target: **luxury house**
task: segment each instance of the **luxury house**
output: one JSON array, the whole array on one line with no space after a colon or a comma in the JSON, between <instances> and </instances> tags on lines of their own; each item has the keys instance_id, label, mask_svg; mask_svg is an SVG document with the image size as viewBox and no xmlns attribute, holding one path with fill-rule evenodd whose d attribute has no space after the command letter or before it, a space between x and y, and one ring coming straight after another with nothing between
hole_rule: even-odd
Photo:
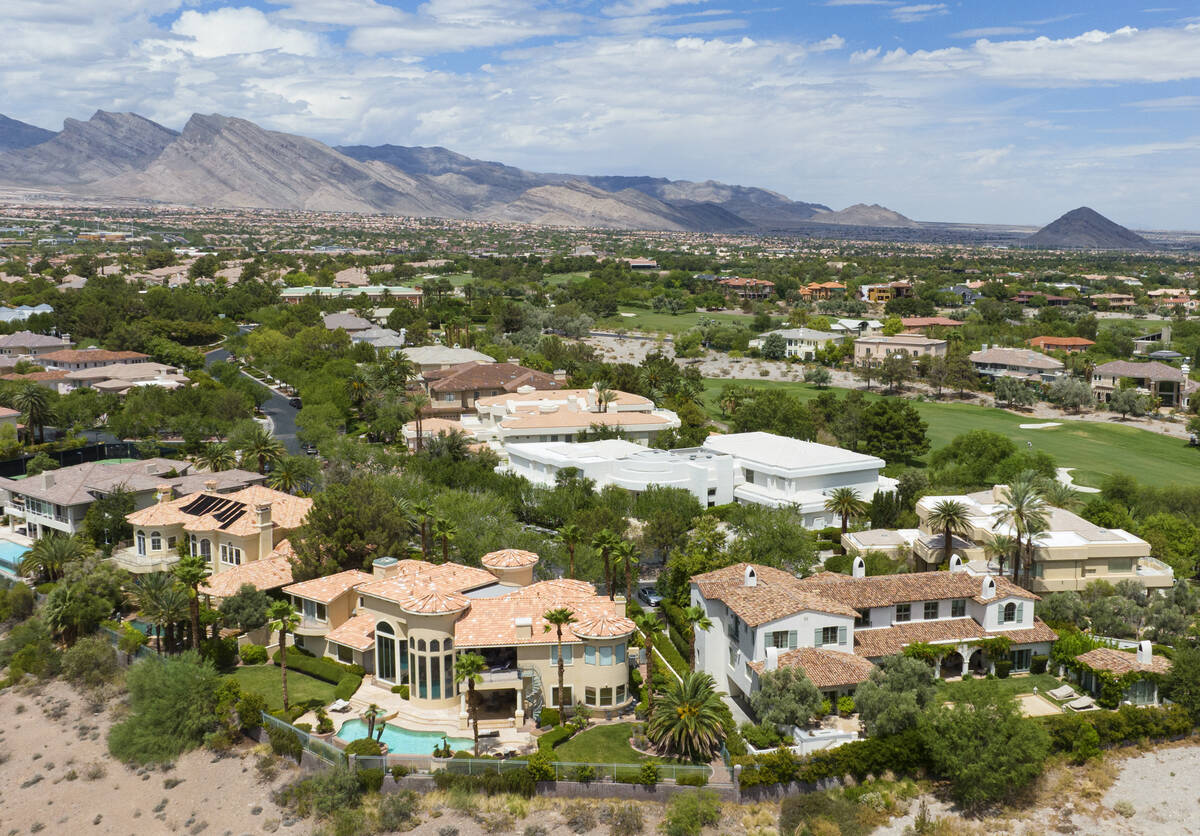
<instances>
[{"instance_id":1,"label":"luxury house","mask_svg":"<svg viewBox=\"0 0 1200 836\"><path fill-rule=\"evenodd\" d=\"M283 589L303 615L296 640L305 650L363 666L380 686L408 684L410 702L429 711L455 716L464 728L467 721L465 688L454 682L454 656L465 651L483 655L489 667L476 687L481 696L485 716L510 718L517 727L542 706L559 704L557 680L558 649L556 628L547 624L544 614L556 608L569 608L576 621L563 627L564 701L570 706L580 701L606 714L626 708L636 696L628 687L630 661L628 643L636 627L625 615L625 599L609 600L584 581L561 579L533 582L538 555L509 548L482 556L482 568L384 557L374 560L371 574L355 570L288 586Z\"/></svg>"},{"instance_id":2,"label":"luxury house","mask_svg":"<svg viewBox=\"0 0 1200 836\"><path fill-rule=\"evenodd\" d=\"M165 492L191 493L200 490L223 494L261 483L264 477L256 473L236 469L213 473L193 473L189 463L176 460L154 458L126 463L93 462L65 467L21 479L0 478L0 490L6 515L12 528L35 540L51 532L73 535L79 532L87 512L94 501L122 489L131 494L136 508L141 509L153 504Z\"/></svg>"},{"instance_id":3,"label":"luxury house","mask_svg":"<svg viewBox=\"0 0 1200 836\"><path fill-rule=\"evenodd\" d=\"M38 363L49 368L63 370L70 372L113 365L143 363L150 360L149 355L133 351L112 351L94 347L80 349L63 349L38 355Z\"/></svg>"},{"instance_id":4,"label":"luxury house","mask_svg":"<svg viewBox=\"0 0 1200 836\"><path fill-rule=\"evenodd\" d=\"M75 344L67 336L57 337L33 333L27 330L23 330L11 334L0 336L0 355L37 357L57 351L72 348Z\"/></svg>"},{"instance_id":5,"label":"luxury house","mask_svg":"<svg viewBox=\"0 0 1200 836\"><path fill-rule=\"evenodd\" d=\"M813 360L816 351L841 342L847 338L845 334L820 331L807 328L791 328L766 332L759 337L749 341L748 347L761 349L766 337L777 334L785 341L785 357Z\"/></svg>"},{"instance_id":6,"label":"luxury house","mask_svg":"<svg viewBox=\"0 0 1200 836\"><path fill-rule=\"evenodd\" d=\"M566 372L550 374L524 367L515 362L487 362L472 361L441 369L423 372L422 378L430 400L429 413L438 416L454 416L475 411L475 402L480 399L511 393L526 386L539 390L555 390L566 384Z\"/></svg>"},{"instance_id":7,"label":"luxury house","mask_svg":"<svg viewBox=\"0 0 1200 836\"><path fill-rule=\"evenodd\" d=\"M178 545L186 543L191 554L199 554L209 559L213 576L238 566L270 557L282 540L303 523L314 501L256 485L228 494L221 494L209 489L174 499L170 486L163 484L157 503L127 515L126 519L134 529L134 546L114 551L112 559L118 565L136 574L169 570L179 559Z\"/></svg>"},{"instance_id":8,"label":"luxury house","mask_svg":"<svg viewBox=\"0 0 1200 836\"><path fill-rule=\"evenodd\" d=\"M1059 360L1031 349L1021 348L1009 348L984 344L981 350L973 352L968 356L977 373L989 377L1011 377L1036 382L1051 381L1063 372L1064 364Z\"/></svg>"},{"instance_id":9,"label":"luxury house","mask_svg":"<svg viewBox=\"0 0 1200 836\"><path fill-rule=\"evenodd\" d=\"M876 336L857 339L854 344L854 363L859 366L866 364L876 368L891 356L904 356L911 357L914 363L922 356L937 357L946 357L948 341L915 335L896 335L894 336Z\"/></svg>"},{"instance_id":10,"label":"luxury house","mask_svg":"<svg viewBox=\"0 0 1200 836\"><path fill-rule=\"evenodd\" d=\"M1093 368L1092 387L1097 402L1107 403L1115 391L1126 381L1134 387L1159 399L1161 405L1170 408L1188 409L1193 394L1200 385L1195 381L1190 380L1187 367L1177 368L1158 362L1135 362L1119 360L1102 364Z\"/></svg>"},{"instance_id":11,"label":"luxury house","mask_svg":"<svg viewBox=\"0 0 1200 836\"><path fill-rule=\"evenodd\" d=\"M856 559L852 576L823 572L804 580L767 566L743 563L691 577L690 602L704 609L713 627L697 632L695 668L710 673L723 691L748 695L757 690L762 674L783 667L799 667L830 700L850 693L871 674L875 660L901 652L913 642L932 645L940 651L934 670L942 677L989 673L996 663L980 642L1002 636L1008 639L1007 657L1016 671L1029 671L1033 655L1046 654L1057 635L1033 614L1037 596L1001 577L977 577L961 571L865 577L862 559Z\"/></svg>"},{"instance_id":12,"label":"luxury house","mask_svg":"<svg viewBox=\"0 0 1200 836\"><path fill-rule=\"evenodd\" d=\"M1027 341L1031 347L1045 351L1062 351L1068 353L1082 352L1095 345L1094 341L1079 337L1038 336Z\"/></svg>"}]
</instances>

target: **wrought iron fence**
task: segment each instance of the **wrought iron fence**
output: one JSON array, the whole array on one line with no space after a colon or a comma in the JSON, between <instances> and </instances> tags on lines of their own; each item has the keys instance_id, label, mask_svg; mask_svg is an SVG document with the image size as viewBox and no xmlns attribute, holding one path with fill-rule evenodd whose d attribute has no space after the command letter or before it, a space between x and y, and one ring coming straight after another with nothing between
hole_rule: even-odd
<instances>
[{"instance_id":1,"label":"wrought iron fence","mask_svg":"<svg viewBox=\"0 0 1200 836\"><path fill-rule=\"evenodd\" d=\"M344 753L335 746L265 712L261 713L264 726L270 726L290 732L300 740L302 747L330 766L340 763L345 763Z\"/></svg>"}]
</instances>

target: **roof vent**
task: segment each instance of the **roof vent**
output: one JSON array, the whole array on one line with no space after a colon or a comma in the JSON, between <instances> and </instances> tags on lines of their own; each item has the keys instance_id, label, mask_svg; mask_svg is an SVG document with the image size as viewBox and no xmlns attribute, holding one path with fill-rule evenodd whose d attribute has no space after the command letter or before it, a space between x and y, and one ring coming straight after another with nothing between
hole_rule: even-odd
<instances>
[{"instance_id":1,"label":"roof vent","mask_svg":"<svg viewBox=\"0 0 1200 836\"><path fill-rule=\"evenodd\" d=\"M746 566L744 573L744 585L748 587L753 587L757 585L757 574L755 568L752 566Z\"/></svg>"},{"instance_id":2,"label":"roof vent","mask_svg":"<svg viewBox=\"0 0 1200 836\"><path fill-rule=\"evenodd\" d=\"M535 387L525 384L526 385L519 386L516 390L517 394L526 395L536 391Z\"/></svg>"},{"instance_id":3,"label":"roof vent","mask_svg":"<svg viewBox=\"0 0 1200 836\"><path fill-rule=\"evenodd\" d=\"M985 600L990 600L995 598L996 594L996 580L991 576L984 578L980 597Z\"/></svg>"},{"instance_id":4,"label":"roof vent","mask_svg":"<svg viewBox=\"0 0 1200 836\"><path fill-rule=\"evenodd\" d=\"M962 556L959 554L952 555L950 560L949 571L953 573L956 573L964 571L964 562Z\"/></svg>"},{"instance_id":5,"label":"roof vent","mask_svg":"<svg viewBox=\"0 0 1200 836\"><path fill-rule=\"evenodd\" d=\"M1136 658L1139 665L1151 665L1153 655L1151 642L1147 640L1138 642L1136 654Z\"/></svg>"},{"instance_id":6,"label":"roof vent","mask_svg":"<svg viewBox=\"0 0 1200 836\"><path fill-rule=\"evenodd\" d=\"M862 557L856 556L853 561L852 566L852 576L858 578L865 577L865 562Z\"/></svg>"}]
</instances>

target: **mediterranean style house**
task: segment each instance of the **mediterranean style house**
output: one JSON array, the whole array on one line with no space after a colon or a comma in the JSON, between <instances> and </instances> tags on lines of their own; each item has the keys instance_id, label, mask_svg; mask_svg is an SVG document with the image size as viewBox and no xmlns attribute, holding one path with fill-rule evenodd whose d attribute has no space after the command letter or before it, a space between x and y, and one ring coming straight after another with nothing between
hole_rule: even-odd
<instances>
[{"instance_id":1,"label":"mediterranean style house","mask_svg":"<svg viewBox=\"0 0 1200 836\"><path fill-rule=\"evenodd\" d=\"M186 543L191 554L205 556L210 562L213 577L236 567L272 556L280 542L303 523L314 501L256 485L228 494L205 490L175 499L169 486L163 485L157 503L125 516L134 531L134 545L114 552L112 559L116 564L134 573L167 571L179 561L179 545Z\"/></svg>"},{"instance_id":2,"label":"mediterranean style house","mask_svg":"<svg viewBox=\"0 0 1200 836\"><path fill-rule=\"evenodd\" d=\"M946 357L948 344L946 340L907 334L891 336L874 336L857 339L854 344L854 364L860 366L865 364L874 367L880 366L890 356L910 356L915 364L921 356Z\"/></svg>"},{"instance_id":3,"label":"mediterranean style house","mask_svg":"<svg viewBox=\"0 0 1200 836\"><path fill-rule=\"evenodd\" d=\"M628 642L636 627L624 614L625 601L597 595L592 584L567 578L533 582L538 554L509 548L482 556L482 569L454 563L439 564L384 556L374 561L371 573L354 570L283 587L303 617L295 641L310 652L363 666L384 687L407 684L413 706L455 717L463 728L467 722L466 687L454 682L454 657L469 651L485 657L487 670L475 687L482 700L481 717L509 719L518 727L544 705L558 706L556 629L545 621L547 611L566 607L576 620L563 628L564 700L569 706L582 702L602 713L617 713L636 698L628 684L630 665Z\"/></svg>"},{"instance_id":4,"label":"mediterranean style house","mask_svg":"<svg viewBox=\"0 0 1200 836\"><path fill-rule=\"evenodd\" d=\"M761 675L781 667L799 668L830 699L850 694L874 669L874 660L901 652L914 642L932 645L941 651L934 671L942 677L989 673L996 661L979 645L982 640L1003 636L1009 640L1009 657L1015 671L1028 671L1033 655L1046 654L1057 635L1034 615L1035 595L1000 577L978 577L959 571L865 577L862 559L856 559L852 576L823 572L803 580L771 567L743 563L691 577L690 604L701 607L713 624L707 631L697 631L695 669L710 672L722 690L749 696L758 688Z\"/></svg>"}]
</instances>

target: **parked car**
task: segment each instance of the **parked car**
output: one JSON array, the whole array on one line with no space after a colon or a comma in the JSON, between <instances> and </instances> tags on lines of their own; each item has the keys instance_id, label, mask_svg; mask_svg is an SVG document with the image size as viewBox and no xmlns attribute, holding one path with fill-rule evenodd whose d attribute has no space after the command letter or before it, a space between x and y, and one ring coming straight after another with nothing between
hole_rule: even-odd
<instances>
[{"instance_id":1,"label":"parked car","mask_svg":"<svg viewBox=\"0 0 1200 836\"><path fill-rule=\"evenodd\" d=\"M302 401L300 397L293 397L288 400L289 406L295 409L302 409Z\"/></svg>"},{"instance_id":2,"label":"parked car","mask_svg":"<svg viewBox=\"0 0 1200 836\"><path fill-rule=\"evenodd\" d=\"M652 607L658 607L663 600L662 596L652 589L648 587L644 587L638 590L637 596L642 602Z\"/></svg>"}]
</instances>

